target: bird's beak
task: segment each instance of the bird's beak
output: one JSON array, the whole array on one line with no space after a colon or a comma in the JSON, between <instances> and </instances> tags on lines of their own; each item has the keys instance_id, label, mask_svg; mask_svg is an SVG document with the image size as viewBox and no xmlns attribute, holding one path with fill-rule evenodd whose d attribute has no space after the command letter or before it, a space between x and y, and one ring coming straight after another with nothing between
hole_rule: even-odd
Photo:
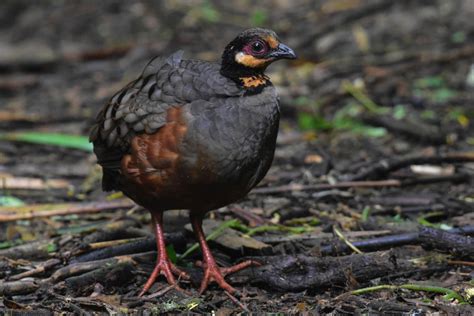
<instances>
[{"instance_id":1,"label":"bird's beak","mask_svg":"<svg viewBox=\"0 0 474 316\"><path fill-rule=\"evenodd\" d=\"M267 56L277 59L295 59L297 58L295 53L294 52L291 48L284 44L280 43L275 50L274 50Z\"/></svg>"}]
</instances>

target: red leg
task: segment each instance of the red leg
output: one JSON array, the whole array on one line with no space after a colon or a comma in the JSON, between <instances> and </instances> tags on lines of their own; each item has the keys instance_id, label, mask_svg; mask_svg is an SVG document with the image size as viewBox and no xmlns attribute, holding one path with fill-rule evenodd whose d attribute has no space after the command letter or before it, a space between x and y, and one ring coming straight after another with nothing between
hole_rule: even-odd
<instances>
[{"instance_id":1,"label":"red leg","mask_svg":"<svg viewBox=\"0 0 474 316\"><path fill-rule=\"evenodd\" d=\"M148 291L155 281L160 274L163 274L166 278L169 284L175 284L177 283L173 274L173 273L185 279L189 279L189 275L183 271L177 268L169 259L167 254L166 249L164 238L163 227L163 212L152 213L152 220L155 232L156 237L157 249L157 261L154 269L152 273L145 284L139 296L141 296Z\"/></svg>"},{"instance_id":2,"label":"red leg","mask_svg":"<svg viewBox=\"0 0 474 316\"><path fill-rule=\"evenodd\" d=\"M224 277L229 274L239 271L253 265L260 265L258 262L250 260L240 263L231 267L221 268L218 266L215 260L205 239L204 233L202 229L202 215L193 215L191 211L190 219L202 251L204 263L202 265L204 269L204 276L198 293L202 294L206 289L211 281L215 281L221 288L231 293L237 292L234 288L225 281Z\"/></svg>"}]
</instances>

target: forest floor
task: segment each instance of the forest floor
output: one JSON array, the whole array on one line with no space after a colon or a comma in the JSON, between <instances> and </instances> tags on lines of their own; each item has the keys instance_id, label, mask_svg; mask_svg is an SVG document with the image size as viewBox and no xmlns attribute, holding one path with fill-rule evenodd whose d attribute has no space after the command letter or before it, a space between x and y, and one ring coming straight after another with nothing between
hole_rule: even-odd
<instances>
[{"instance_id":1,"label":"forest floor","mask_svg":"<svg viewBox=\"0 0 474 316\"><path fill-rule=\"evenodd\" d=\"M474 285L474 219L474 5L470 0L440 1L339 0L335 1L262 1L252 6L248 1L121 1L42 1L41 5L24 0L2 2L0 12L0 174L2 185L0 196L0 312L9 314L116 313L154 314L187 312L226 315L247 312L391 315L474 315ZM227 278L241 293L232 297L213 285L202 296L196 292L203 273L194 264L201 257L184 211L168 211L164 216L169 255L192 276L190 281L179 281L187 293L180 292L160 279L142 299L137 296L153 267L156 254L149 213L118 194L106 194L100 190L101 173L85 137L97 112L113 93L135 78L150 58L182 49L189 58L218 60L224 45L243 29L252 26L263 26L274 29L286 43L296 51L300 59L270 66L269 74L281 97L282 120L274 162L264 181L242 201L209 213L204 226L219 264L228 265L250 258L262 263Z\"/></svg>"}]
</instances>

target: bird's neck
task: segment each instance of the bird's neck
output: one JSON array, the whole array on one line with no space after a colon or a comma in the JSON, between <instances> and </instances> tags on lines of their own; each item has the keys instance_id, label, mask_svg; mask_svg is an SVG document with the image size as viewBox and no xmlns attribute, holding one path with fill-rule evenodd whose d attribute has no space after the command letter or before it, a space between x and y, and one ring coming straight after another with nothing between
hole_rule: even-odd
<instances>
[{"instance_id":1,"label":"bird's neck","mask_svg":"<svg viewBox=\"0 0 474 316\"><path fill-rule=\"evenodd\" d=\"M244 89L249 90L253 92L259 92L266 86L271 85L270 78L263 73L265 69L251 68L233 63L231 64L223 64L220 71L222 75L234 81L236 84Z\"/></svg>"},{"instance_id":2,"label":"bird's neck","mask_svg":"<svg viewBox=\"0 0 474 316\"><path fill-rule=\"evenodd\" d=\"M257 75L240 77L238 78L239 80L238 84L245 89L253 89L262 88L271 84L269 77L268 77L264 74L259 74Z\"/></svg>"}]
</instances>

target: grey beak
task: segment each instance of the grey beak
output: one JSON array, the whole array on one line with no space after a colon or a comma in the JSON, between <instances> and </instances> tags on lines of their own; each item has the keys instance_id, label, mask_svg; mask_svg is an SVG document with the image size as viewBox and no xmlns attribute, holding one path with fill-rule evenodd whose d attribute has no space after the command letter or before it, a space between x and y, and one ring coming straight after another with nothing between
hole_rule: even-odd
<instances>
[{"instance_id":1,"label":"grey beak","mask_svg":"<svg viewBox=\"0 0 474 316\"><path fill-rule=\"evenodd\" d=\"M268 57L270 57L278 59L295 59L297 58L295 53L294 52L291 48L284 44L280 43L277 48L268 55Z\"/></svg>"}]
</instances>

